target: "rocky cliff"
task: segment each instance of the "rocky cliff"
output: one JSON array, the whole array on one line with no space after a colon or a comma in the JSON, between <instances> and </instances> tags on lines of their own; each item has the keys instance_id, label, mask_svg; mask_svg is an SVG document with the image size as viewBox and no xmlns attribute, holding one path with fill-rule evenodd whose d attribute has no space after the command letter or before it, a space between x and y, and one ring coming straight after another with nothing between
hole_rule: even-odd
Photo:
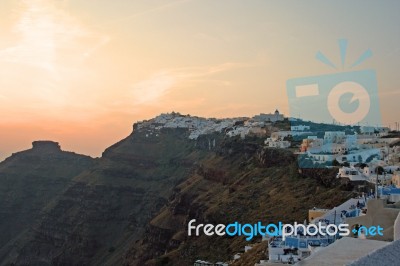
<instances>
[{"instance_id":1,"label":"rocky cliff","mask_svg":"<svg viewBox=\"0 0 400 266\"><path fill-rule=\"evenodd\" d=\"M233 254L243 249L246 242L242 237L231 238L223 237L188 237L186 232L187 222L192 219L207 223L226 223L235 221L250 223L260 220L266 222L305 220L307 209L316 206L331 207L338 204L351 195L334 185L328 186L313 178L298 174L295 157L288 151L262 148L263 139L250 136L243 140L238 137L228 138L222 133L215 132L200 136L194 140L189 139L189 128L164 128L153 134L148 128L139 128L135 126L132 134L104 151L103 156L92 165L83 172L76 167L75 176L60 185L61 190L45 198L46 206L35 208L36 216L18 230L18 236L9 237L13 242L3 246L2 265L191 265L195 259L229 260ZM63 165L58 169L44 164L37 169L25 168L26 173L58 171L64 174ZM11 190L21 196L42 193L39 185L27 191L14 186ZM54 144L46 145L46 155L53 159L59 152ZM17 213L22 213L23 207L19 205L14 207ZM42 186L53 187L52 180ZM7 212L3 217L8 221L10 216ZM7 159L2 165L10 164L11 159ZM14 204L14 199L10 197L9 204ZM16 160L12 165L19 168ZM65 164L72 164L65 159ZM19 221L19 216L12 221ZM1 229L5 232L6 224Z\"/></svg>"},{"instance_id":2,"label":"rocky cliff","mask_svg":"<svg viewBox=\"0 0 400 266\"><path fill-rule=\"evenodd\" d=\"M32 225L41 218L43 210L49 202L59 195L61 195L71 182L73 177L88 169L94 165L94 160L90 157L62 151L58 143L49 141L37 141L33 143L33 148L22 152L15 153L0 164L0 245L0 261L5 261L7 256L17 256L9 253L17 243L24 243L27 233Z\"/></svg>"}]
</instances>

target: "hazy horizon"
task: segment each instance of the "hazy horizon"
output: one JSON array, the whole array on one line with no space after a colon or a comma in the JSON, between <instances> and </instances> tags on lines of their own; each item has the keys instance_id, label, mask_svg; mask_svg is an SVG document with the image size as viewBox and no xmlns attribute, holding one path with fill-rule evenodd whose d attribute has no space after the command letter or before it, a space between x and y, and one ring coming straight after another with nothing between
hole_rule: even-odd
<instances>
[{"instance_id":1,"label":"hazy horizon","mask_svg":"<svg viewBox=\"0 0 400 266\"><path fill-rule=\"evenodd\" d=\"M348 38L348 49L345 69L366 50L371 48L373 56L352 70L375 69L377 74L383 124L388 126L400 121L396 107L400 93L397 73L400 66L400 1L332 1L328 2L310 1L214 1L210 0L136 1L17 0L3 0L0 4L0 66L2 70L0 81L0 109L4 115L0 119L0 161L14 152L30 148L33 140L53 140L59 142L63 149L97 157L106 148L129 134L135 121L151 118L161 113L174 111L198 116L215 117L252 116L256 114L273 112L277 108L284 114L289 115L285 81L291 78L335 73L342 70L331 69L315 59L316 52L321 51L339 66L340 58L337 39Z\"/></svg>"}]
</instances>

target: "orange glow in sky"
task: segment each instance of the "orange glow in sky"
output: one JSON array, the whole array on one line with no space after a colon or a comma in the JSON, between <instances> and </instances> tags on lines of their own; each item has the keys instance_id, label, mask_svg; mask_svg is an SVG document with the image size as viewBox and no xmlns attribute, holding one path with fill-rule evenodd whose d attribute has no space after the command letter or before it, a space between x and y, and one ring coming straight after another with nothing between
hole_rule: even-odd
<instances>
[{"instance_id":1,"label":"orange glow in sky","mask_svg":"<svg viewBox=\"0 0 400 266\"><path fill-rule=\"evenodd\" d=\"M287 78L323 74L332 72L314 58L316 51L322 49L333 58L339 59L336 40L345 36L350 42L349 57L354 59L367 48L374 50L374 56L364 66L377 69L383 117L386 125L399 121L398 114L399 82L397 73L400 66L400 17L396 14L400 7L397 2L376 3L336 1L321 3L316 2L248 1L181 0L169 1L155 0L151 1L2 0L0 4L0 129L0 160L19 150L29 148L32 140L47 139L59 141L63 149L99 157L104 149L129 134L135 121L151 118L163 112L178 111L182 113L210 117L251 116L261 112L270 112L278 108L285 114L288 110L285 88Z\"/></svg>"}]
</instances>

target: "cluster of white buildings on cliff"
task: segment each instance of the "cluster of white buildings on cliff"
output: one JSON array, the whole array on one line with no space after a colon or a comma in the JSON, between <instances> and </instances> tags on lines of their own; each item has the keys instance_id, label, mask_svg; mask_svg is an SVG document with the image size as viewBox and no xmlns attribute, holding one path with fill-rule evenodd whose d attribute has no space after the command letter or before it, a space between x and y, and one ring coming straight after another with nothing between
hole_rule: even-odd
<instances>
[{"instance_id":1,"label":"cluster of white buildings on cliff","mask_svg":"<svg viewBox=\"0 0 400 266\"><path fill-rule=\"evenodd\" d=\"M255 135L259 137L265 137L265 146L271 148L281 148L285 149L289 148L298 149L298 153L303 155L314 164L316 163L323 164L335 161L339 163L355 163L370 162L374 160L383 160L386 164L399 161L399 150L392 147L400 138L388 138L389 128L381 127L362 126L358 130L352 129L347 132L341 131L323 131L308 125L303 125L297 121L290 126L290 130L285 123L277 124L286 119L277 109L274 113L257 115L251 118L242 117L218 119L214 118L203 118L195 116L183 115L174 112L160 115L152 119L137 123L136 129L145 131L147 136L159 136L159 132L164 128L178 128L187 129L189 139L196 140L199 136L216 133L221 133L229 137L234 137L238 136L244 138L249 135ZM292 144L297 141L297 146ZM295 120L289 118L290 121Z\"/></svg>"},{"instance_id":2,"label":"cluster of white buildings on cliff","mask_svg":"<svg viewBox=\"0 0 400 266\"><path fill-rule=\"evenodd\" d=\"M384 158L390 161L395 154L391 153L389 147L400 140L397 138L388 138L386 137L389 131L387 130L379 135L359 134L357 132L347 135L342 131L329 131L325 132L323 137L319 138L319 137L310 135L303 139L300 148L300 152L309 156L313 161L321 163L337 160L339 162L365 162L373 157Z\"/></svg>"},{"instance_id":3,"label":"cluster of white buildings on cliff","mask_svg":"<svg viewBox=\"0 0 400 266\"><path fill-rule=\"evenodd\" d=\"M229 137L239 136L244 139L248 134L253 134L261 136L265 136L267 132L266 126L284 120L284 116L277 110L272 114L261 114L251 118L247 118L243 117L219 119L213 118L203 118L195 116L183 115L174 112L160 115L152 119L143 121L137 123L137 130L146 130L151 135L157 135L157 132L165 128L181 128L188 129L189 133L189 139L195 140L201 135L224 132Z\"/></svg>"},{"instance_id":4,"label":"cluster of white buildings on cliff","mask_svg":"<svg viewBox=\"0 0 400 266\"><path fill-rule=\"evenodd\" d=\"M301 121L296 120L289 130L284 126L277 127L277 123L285 119L277 110L274 114L261 114L249 119L235 119L218 121L221 125L222 121L224 126L216 127L216 120L210 120L209 132L217 131L224 132L228 137L239 136L243 138L250 134L265 136L264 146L268 148L290 149L300 156L305 156L314 166L319 164L325 167L337 166L338 171L337 178L346 178L350 181L362 181L360 187L369 187L368 183L374 185L375 189L368 188L357 197L351 199L336 207L329 209L314 208L309 210L308 220L304 224L310 223L315 224L321 222L326 225L344 223L348 223L352 229L362 226L374 226L372 220L384 227L384 233L379 240L369 240L370 236L364 232L357 236L353 233L348 237L330 236L318 234L312 236L308 236L300 232L297 236L281 237L263 237L261 241L267 241L268 248L265 259L254 265L260 266L273 265L277 263L305 265L320 265L322 261L340 264L353 262L357 266L356 260L364 261L367 254L374 250L384 253L388 250L393 254L393 249L400 246L400 145L400 138L389 135L398 136L397 132L393 135L389 128L365 126L357 127L347 127L345 131L329 131L313 128L313 123L303 125ZM232 260L224 265L241 262L242 253L233 254ZM199 260L194 265L220 265ZM196 137L206 132L197 128ZM252 248L252 244L245 247L245 252Z\"/></svg>"}]
</instances>

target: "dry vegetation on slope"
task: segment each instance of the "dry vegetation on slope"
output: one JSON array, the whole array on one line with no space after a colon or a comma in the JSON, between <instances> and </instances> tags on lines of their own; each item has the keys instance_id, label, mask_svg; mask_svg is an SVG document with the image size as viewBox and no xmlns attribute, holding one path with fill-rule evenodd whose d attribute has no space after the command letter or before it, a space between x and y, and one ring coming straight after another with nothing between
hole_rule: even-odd
<instances>
[{"instance_id":1,"label":"dry vegetation on slope","mask_svg":"<svg viewBox=\"0 0 400 266\"><path fill-rule=\"evenodd\" d=\"M264 222L283 222L304 221L308 209L314 207L333 207L352 195L350 192L342 191L339 184L335 184L332 172L317 171L299 175L295 156L289 151L263 148L261 138L225 138L223 133L203 136L196 140L188 140L188 131L181 129L165 129L157 136L146 136L146 132L135 130L130 136L107 149L94 165L68 181L63 189L46 199L46 205L35 209L36 218L29 221L27 229L11 240L8 251L0 264L36 265L190 265L197 259L216 261L226 261L231 259L233 254L242 251L247 243L243 237L187 237L187 221L195 219L200 223L228 223L236 221L243 223ZM247 255L243 257L243 265L254 263L264 255L258 247L254 256ZM46 172L52 167L55 172L66 169L64 164L52 164L40 170ZM20 193L19 187L15 187L13 193ZM32 192L39 188L32 183ZM23 167L23 163L14 167ZM257 238L252 241L257 242L261 238Z\"/></svg>"}]
</instances>

